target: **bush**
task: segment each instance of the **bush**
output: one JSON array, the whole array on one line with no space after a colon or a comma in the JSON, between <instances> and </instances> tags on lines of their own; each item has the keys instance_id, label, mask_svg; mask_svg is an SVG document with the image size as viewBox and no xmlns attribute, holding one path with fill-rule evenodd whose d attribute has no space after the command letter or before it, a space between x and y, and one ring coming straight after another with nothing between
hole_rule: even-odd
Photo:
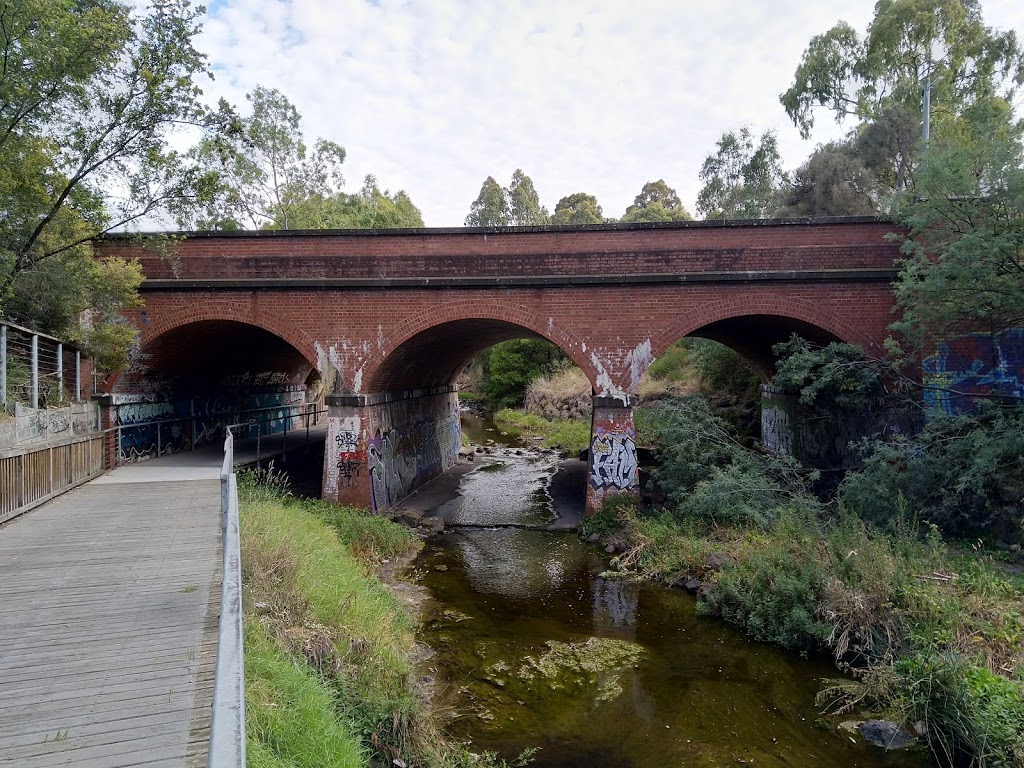
<instances>
[{"instance_id":1,"label":"bush","mask_svg":"<svg viewBox=\"0 0 1024 768\"><path fill-rule=\"evenodd\" d=\"M1024 513L1024 407L1008 411L990 410L961 416L934 416L915 437L897 436L889 440L866 443L861 447L867 455L862 471L849 475L840 488L840 495L845 505L864 519L890 529L903 518L937 525L945 534L962 537L983 537L995 534L1009 541L1020 544L1022 517Z\"/></svg>"},{"instance_id":2,"label":"bush","mask_svg":"<svg viewBox=\"0 0 1024 768\"><path fill-rule=\"evenodd\" d=\"M818 617L818 608L825 589L826 571L816 555L816 538L803 513L786 509L772 536L748 539L747 548L752 551L740 552L738 559L723 566L698 607L701 612L719 616L740 627L753 638L791 649L806 651L825 648L832 628Z\"/></svg>"},{"instance_id":3,"label":"bush","mask_svg":"<svg viewBox=\"0 0 1024 768\"><path fill-rule=\"evenodd\" d=\"M725 421L714 413L705 399L697 394L668 399L637 413L637 429L642 441L653 444L658 467L650 474L672 504L676 517L692 517L724 523L770 525L774 517L774 510L781 503L793 503L795 498L810 501L797 465L787 458L749 450L740 443Z\"/></svg>"},{"instance_id":4,"label":"bush","mask_svg":"<svg viewBox=\"0 0 1024 768\"><path fill-rule=\"evenodd\" d=\"M707 339L693 338L687 340L690 361L703 379L703 389L751 399L757 398L761 381L757 373L743 357L727 346Z\"/></svg>"},{"instance_id":5,"label":"bush","mask_svg":"<svg viewBox=\"0 0 1024 768\"><path fill-rule=\"evenodd\" d=\"M546 341L538 339L515 339L494 345L488 352L484 369L484 392L491 410L522 406L527 388L533 380L544 374L549 373L564 356L558 348Z\"/></svg>"}]
</instances>

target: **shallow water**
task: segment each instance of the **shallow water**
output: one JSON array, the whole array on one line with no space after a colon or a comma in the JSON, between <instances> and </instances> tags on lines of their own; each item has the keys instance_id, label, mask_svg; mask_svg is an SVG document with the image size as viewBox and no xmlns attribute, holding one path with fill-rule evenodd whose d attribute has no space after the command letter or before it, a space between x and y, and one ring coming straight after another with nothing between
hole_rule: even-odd
<instances>
[{"instance_id":1,"label":"shallow water","mask_svg":"<svg viewBox=\"0 0 1024 768\"><path fill-rule=\"evenodd\" d=\"M887 754L876 748L858 744L823 721L813 702L821 678L838 674L826 659L808 660L748 640L722 622L696 616L694 598L678 590L633 583L605 575L605 556L571 532L506 528L451 528L430 540L414 566L433 597L426 614L422 638L436 652L420 673L435 679L436 705L447 714L449 731L472 742L473 750L497 751L509 760L526 748L538 748L533 765L614 767L751 765L758 766L931 766L927 754ZM546 524L554 513L539 502L554 461L514 457L502 457L498 470L473 472L462 479L457 522L475 524Z\"/></svg>"}]
</instances>

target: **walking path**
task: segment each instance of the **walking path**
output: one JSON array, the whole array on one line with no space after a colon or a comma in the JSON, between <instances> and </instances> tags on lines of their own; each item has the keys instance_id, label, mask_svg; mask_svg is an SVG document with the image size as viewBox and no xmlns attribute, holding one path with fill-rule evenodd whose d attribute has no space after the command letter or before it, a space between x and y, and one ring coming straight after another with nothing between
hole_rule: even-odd
<instances>
[{"instance_id":1,"label":"walking path","mask_svg":"<svg viewBox=\"0 0 1024 768\"><path fill-rule=\"evenodd\" d=\"M197 452L119 468L0 527L0 765L27 768L68 765L92 768L131 766L206 766L220 599L221 536L218 456Z\"/></svg>"}]
</instances>

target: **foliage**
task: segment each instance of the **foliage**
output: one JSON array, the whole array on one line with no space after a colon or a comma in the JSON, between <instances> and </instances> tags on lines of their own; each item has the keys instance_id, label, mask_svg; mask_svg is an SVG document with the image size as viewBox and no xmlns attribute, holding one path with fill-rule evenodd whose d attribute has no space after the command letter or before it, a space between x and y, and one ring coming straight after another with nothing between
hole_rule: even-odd
<instances>
[{"instance_id":1,"label":"foliage","mask_svg":"<svg viewBox=\"0 0 1024 768\"><path fill-rule=\"evenodd\" d=\"M654 380L681 381L689 381L691 377L689 346L689 339L682 339L666 349L647 369L644 375Z\"/></svg>"},{"instance_id":2,"label":"foliage","mask_svg":"<svg viewBox=\"0 0 1024 768\"><path fill-rule=\"evenodd\" d=\"M564 357L558 348L546 341L539 339L513 339L496 345L488 351L484 371L484 391L490 409L522 406L528 385L538 376L551 372L556 364Z\"/></svg>"},{"instance_id":3,"label":"foliage","mask_svg":"<svg viewBox=\"0 0 1024 768\"><path fill-rule=\"evenodd\" d=\"M465 226L491 227L504 226L534 226L548 223L549 217L547 210L540 205L539 198L531 178L524 173L520 168L513 173L510 185L503 190L494 178L489 176L483 183L477 199L472 203L470 212L465 221Z\"/></svg>"},{"instance_id":4,"label":"foliage","mask_svg":"<svg viewBox=\"0 0 1024 768\"><path fill-rule=\"evenodd\" d=\"M471 205L470 211L465 220L465 226L490 227L509 226L510 220L505 192L493 177L488 176L483 183L477 198Z\"/></svg>"},{"instance_id":5,"label":"foliage","mask_svg":"<svg viewBox=\"0 0 1024 768\"><path fill-rule=\"evenodd\" d=\"M931 417L920 433L912 436L896 435L886 441L876 441L862 446L867 454L862 472L849 475L841 487L841 497L846 505L864 519L882 526L890 526L905 516L937 526L948 535L974 537L995 534L1021 544L1021 526L1024 521L1024 408L1009 410L987 409L971 415Z\"/></svg>"},{"instance_id":6,"label":"foliage","mask_svg":"<svg viewBox=\"0 0 1024 768\"><path fill-rule=\"evenodd\" d=\"M301 229L375 229L398 228L423 228L424 224L421 213L404 190L392 193L388 190L381 190L376 177L371 174L365 177L363 187L355 194L337 192L329 197L312 196L300 201L291 215L290 226Z\"/></svg>"},{"instance_id":7,"label":"foliage","mask_svg":"<svg viewBox=\"0 0 1024 768\"><path fill-rule=\"evenodd\" d=\"M775 215L781 217L819 217L861 215L874 215L878 210L879 193L877 180L858 153L856 145L851 142L834 142L817 148L806 162L793 172L791 182L783 195L780 208Z\"/></svg>"},{"instance_id":8,"label":"foliage","mask_svg":"<svg viewBox=\"0 0 1024 768\"><path fill-rule=\"evenodd\" d=\"M538 415L505 408L494 413L495 424L541 436L543 447L556 448L566 455L577 455L590 444L590 425L589 421L569 420L548 420Z\"/></svg>"},{"instance_id":9,"label":"foliage","mask_svg":"<svg viewBox=\"0 0 1024 768\"><path fill-rule=\"evenodd\" d=\"M744 126L737 131L724 132L716 144L717 151L707 156L698 174L703 186L698 194L696 206L698 213L709 219L746 219L765 218L772 215L778 207L780 193L788 181L783 170L774 132L768 131L762 135L756 147L750 129Z\"/></svg>"},{"instance_id":10,"label":"foliage","mask_svg":"<svg viewBox=\"0 0 1024 768\"><path fill-rule=\"evenodd\" d=\"M957 111L973 100L998 93L1011 102L1015 87L1024 76L1024 62L1014 32L1004 32L985 27L977 0L884 0L876 4L874 17L863 39L848 23L840 22L824 34L812 38L795 73L793 85L779 98L790 117L806 139L814 122L813 110L820 106L834 113L838 122L849 114L867 120L891 104L916 106L920 99L920 84L927 74L936 82L936 101L947 103Z\"/></svg>"},{"instance_id":11,"label":"foliage","mask_svg":"<svg viewBox=\"0 0 1024 768\"><path fill-rule=\"evenodd\" d=\"M815 345L794 333L789 341L775 345L773 351L778 359L772 385L785 391L799 394L800 402L823 413L839 410L846 412L863 412L871 408L884 393L881 375L877 367L864 359L862 350L854 345L840 342L831 342L824 346Z\"/></svg>"},{"instance_id":12,"label":"foliage","mask_svg":"<svg viewBox=\"0 0 1024 768\"><path fill-rule=\"evenodd\" d=\"M38 330L94 345L106 365L119 363L126 352L126 335L108 326L118 311L136 304L137 267L125 261L97 264L89 244L106 231L125 226L176 201L193 198L202 174L170 147L172 138L181 126L191 124L213 129L222 123L198 103L198 79L207 73L206 58L193 47L201 12L184 0L161 0L142 15L117 0L15 0L0 10L0 41L4 63L0 76L0 190L6 205L0 228L0 312ZM76 331L79 313L94 308L91 330ZM111 277L116 289L105 290L101 284Z\"/></svg>"},{"instance_id":13,"label":"foliage","mask_svg":"<svg viewBox=\"0 0 1024 768\"><path fill-rule=\"evenodd\" d=\"M776 507L783 502L805 499L804 482L795 464L787 458L754 452L744 448L722 418L714 413L704 398L697 394L660 401L637 419L638 435L643 442L653 444L658 467L651 474L672 504L673 515L717 522L769 526L774 520Z\"/></svg>"},{"instance_id":14,"label":"foliage","mask_svg":"<svg viewBox=\"0 0 1024 768\"><path fill-rule=\"evenodd\" d=\"M604 221L602 210L595 196L579 192L561 198L556 205L550 223L557 225L567 225L598 224Z\"/></svg>"},{"instance_id":15,"label":"foliage","mask_svg":"<svg viewBox=\"0 0 1024 768\"><path fill-rule=\"evenodd\" d=\"M509 187L504 190L508 208L510 224L518 226L542 225L548 223L549 215L546 209L540 205L538 194L531 178L524 173L521 169L517 169L513 174Z\"/></svg>"},{"instance_id":16,"label":"foliage","mask_svg":"<svg viewBox=\"0 0 1024 768\"><path fill-rule=\"evenodd\" d=\"M599 510L591 516L584 518L579 527L580 533L585 536L596 534L603 536L622 530L629 521L635 518L639 511L637 500L632 494L612 494L605 497Z\"/></svg>"},{"instance_id":17,"label":"foliage","mask_svg":"<svg viewBox=\"0 0 1024 768\"><path fill-rule=\"evenodd\" d=\"M276 89L258 86L245 96L251 105L251 114L237 119L233 133L204 138L191 152L191 156L205 172L207 185L205 197L195 205L179 207L179 224L199 229L295 228L297 212L308 199L328 199L338 192L343 181L340 168L345 158L345 149L333 142L318 138L310 153L300 130L301 116L285 95ZM221 111L230 111L222 101Z\"/></svg>"},{"instance_id":18,"label":"foliage","mask_svg":"<svg viewBox=\"0 0 1024 768\"><path fill-rule=\"evenodd\" d=\"M897 219L909 229L895 294L903 317L895 327L919 350L931 339L969 332L997 333L1024 324L1024 153L1018 128L1009 128L999 119L994 126L978 125L977 133L957 142L935 142L920 172L916 197L906 196L897 210Z\"/></svg>"},{"instance_id":19,"label":"foliage","mask_svg":"<svg viewBox=\"0 0 1024 768\"><path fill-rule=\"evenodd\" d=\"M646 183L634 200L633 204L627 208L625 214L619 221L625 223L687 221L692 220L692 216L681 202L676 191L668 186L663 179Z\"/></svg>"},{"instance_id":20,"label":"foliage","mask_svg":"<svg viewBox=\"0 0 1024 768\"><path fill-rule=\"evenodd\" d=\"M708 339L692 338L686 340L690 363L701 376L703 388L711 392L722 393L756 399L761 382L757 373L742 356L727 346Z\"/></svg>"},{"instance_id":21,"label":"foliage","mask_svg":"<svg viewBox=\"0 0 1024 768\"><path fill-rule=\"evenodd\" d=\"M831 628L817 616L817 610L824 589L826 574L814 553L814 539L801 524L798 515L794 519L791 512L784 512L777 526L778 534L763 540L749 539L748 545L760 549L756 554L746 554L718 573L714 589L708 591L704 600L698 607L701 612L719 616L740 627L754 639L797 650L808 651L825 647Z\"/></svg>"},{"instance_id":22,"label":"foliage","mask_svg":"<svg viewBox=\"0 0 1024 768\"><path fill-rule=\"evenodd\" d=\"M866 142L863 155L890 189L898 192L913 186L917 153L922 85L929 76L934 100L936 136L952 137L972 111L1012 103L1016 87L1024 78L1024 59L1015 34L985 27L978 0L883 0L876 4L874 17L863 38L846 22L839 22L830 30L812 38L795 73L793 85L779 97L787 113L806 139L814 124L814 111L820 107L832 112L840 124L849 116L859 121L858 132Z\"/></svg>"}]
</instances>

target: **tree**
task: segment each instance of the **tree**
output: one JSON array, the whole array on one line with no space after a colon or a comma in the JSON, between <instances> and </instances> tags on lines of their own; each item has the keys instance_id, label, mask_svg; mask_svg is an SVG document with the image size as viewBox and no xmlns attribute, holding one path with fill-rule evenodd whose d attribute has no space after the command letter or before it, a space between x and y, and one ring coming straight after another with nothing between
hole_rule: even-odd
<instances>
[{"instance_id":1,"label":"tree","mask_svg":"<svg viewBox=\"0 0 1024 768\"><path fill-rule=\"evenodd\" d=\"M786 217L816 217L858 215L873 215L878 211L879 185L877 178L865 165L852 142L835 142L817 148L807 161L793 173L791 184L784 193L777 216Z\"/></svg>"},{"instance_id":2,"label":"tree","mask_svg":"<svg viewBox=\"0 0 1024 768\"><path fill-rule=\"evenodd\" d=\"M539 198L531 178L524 173L520 168L514 172L509 186L504 190L510 223L515 226L531 226L547 224L550 218L547 209L540 205Z\"/></svg>"},{"instance_id":3,"label":"tree","mask_svg":"<svg viewBox=\"0 0 1024 768\"><path fill-rule=\"evenodd\" d=\"M628 207L621 221L627 223L673 221L690 221L692 217L682 204L675 190L669 187L662 178L645 184L632 205Z\"/></svg>"},{"instance_id":4,"label":"tree","mask_svg":"<svg viewBox=\"0 0 1024 768\"><path fill-rule=\"evenodd\" d=\"M5 214L0 221L0 312L25 324L84 343L88 351L108 362L121 359L132 334L116 322L117 311L138 301L135 289L141 277L136 266L114 260L101 264L95 260L89 244L105 231L125 226L176 201L195 198L202 174L170 147L168 139L184 123L213 128L230 117L211 113L198 104L198 77L207 73L205 58L191 44L199 29L199 13L185 0L159 0L142 16L117 0L9 0L0 9L0 42L4 65L0 70L0 186ZM78 324L79 313L91 308L92 324L83 330ZM102 281L109 280L118 290L105 290Z\"/></svg>"},{"instance_id":5,"label":"tree","mask_svg":"<svg viewBox=\"0 0 1024 768\"><path fill-rule=\"evenodd\" d=\"M896 327L917 346L960 333L977 332L995 334L1024 325L1024 156L1020 125L1008 126L1000 115L993 124L978 123L969 139L940 141L931 146L919 173L916 194L903 196L896 210L896 219L909 229L895 295L903 317Z\"/></svg>"},{"instance_id":6,"label":"tree","mask_svg":"<svg viewBox=\"0 0 1024 768\"><path fill-rule=\"evenodd\" d=\"M749 129L743 126L737 131L724 132L716 145L718 151L706 157L699 174L704 185L698 195L697 210L707 219L765 218L772 215L777 207L781 191L788 179L782 169L775 134L769 130L762 135L756 147Z\"/></svg>"},{"instance_id":7,"label":"tree","mask_svg":"<svg viewBox=\"0 0 1024 768\"><path fill-rule=\"evenodd\" d=\"M420 212L403 189L395 193L380 189L376 177L367 174L361 190L355 194L338 193L328 198L317 196L298 202L292 212L290 220L293 228L302 229L359 229L420 228L425 226Z\"/></svg>"},{"instance_id":8,"label":"tree","mask_svg":"<svg viewBox=\"0 0 1024 768\"><path fill-rule=\"evenodd\" d=\"M505 192L493 177L488 176L482 185L479 195L471 205L471 209L465 220L465 226L488 227L509 226L510 220Z\"/></svg>"},{"instance_id":9,"label":"tree","mask_svg":"<svg viewBox=\"0 0 1024 768\"><path fill-rule=\"evenodd\" d=\"M595 197L586 193L579 192L561 198L556 205L551 221L552 224L561 225L597 224L603 222L602 210Z\"/></svg>"},{"instance_id":10,"label":"tree","mask_svg":"<svg viewBox=\"0 0 1024 768\"><path fill-rule=\"evenodd\" d=\"M536 226L548 223L549 217L547 210L540 205L539 198L531 178L520 169L514 172L509 187L502 188L494 178L490 176L484 181L477 199L472 203L470 213L465 220L465 226L495 227L500 226Z\"/></svg>"},{"instance_id":11,"label":"tree","mask_svg":"<svg viewBox=\"0 0 1024 768\"><path fill-rule=\"evenodd\" d=\"M345 149L331 140L317 139L312 150L308 150L300 130L301 116L285 95L278 90L258 86L245 97L251 103L251 114L239 120L233 133L205 138L192 151L192 156L208 173L213 182L212 192L203 204L180 210L179 225L201 229L274 228L295 228L299 209L311 198L327 199L339 193L343 182L341 167L345 159Z\"/></svg>"},{"instance_id":12,"label":"tree","mask_svg":"<svg viewBox=\"0 0 1024 768\"><path fill-rule=\"evenodd\" d=\"M1016 87L1024 80L1024 59L1015 34L985 28L978 0L880 0L875 7L875 15L863 38L845 21L811 40L796 71L792 86L779 97L787 113L806 139L814 124L814 110L823 108L833 113L838 123L855 117L861 131L880 125L879 135L868 141L885 148L891 153L887 162L895 169L889 183L897 192L911 186L920 114L920 101L925 77L930 79L935 110L936 135L953 135L959 120L976 107L994 101L1012 102Z\"/></svg>"}]
</instances>

